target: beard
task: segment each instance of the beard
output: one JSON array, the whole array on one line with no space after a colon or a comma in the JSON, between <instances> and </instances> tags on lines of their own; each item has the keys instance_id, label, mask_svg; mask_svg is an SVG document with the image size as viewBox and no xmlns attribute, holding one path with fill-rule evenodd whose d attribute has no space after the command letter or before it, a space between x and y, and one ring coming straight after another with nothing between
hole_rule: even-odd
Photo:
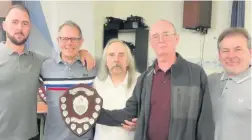
<instances>
[{"instance_id":1,"label":"beard","mask_svg":"<svg viewBox=\"0 0 252 140\"><path fill-rule=\"evenodd\" d=\"M9 38L12 43L18 46L25 44L26 40L27 42L28 36L27 37L20 41L18 41L15 37L10 35L10 34L6 32L7 38ZM22 32L21 34L24 36L24 35ZM16 32L15 34L17 34Z\"/></svg>"}]
</instances>

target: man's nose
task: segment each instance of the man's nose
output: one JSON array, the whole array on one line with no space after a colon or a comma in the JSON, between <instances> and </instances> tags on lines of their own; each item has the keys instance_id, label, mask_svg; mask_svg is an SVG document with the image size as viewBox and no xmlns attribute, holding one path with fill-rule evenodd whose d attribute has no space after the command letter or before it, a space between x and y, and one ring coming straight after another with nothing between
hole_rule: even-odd
<instances>
[{"instance_id":1,"label":"man's nose","mask_svg":"<svg viewBox=\"0 0 252 140\"><path fill-rule=\"evenodd\" d=\"M16 29L20 30L18 31L22 30L23 26L22 23L18 23L16 27Z\"/></svg>"},{"instance_id":2,"label":"man's nose","mask_svg":"<svg viewBox=\"0 0 252 140\"><path fill-rule=\"evenodd\" d=\"M231 58L235 57L236 55L237 54L233 51L229 51L228 53L228 57Z\"/></svg>"},{"instance_id":3,"label":"man's nose","mask_svg":"<svg viewBox=\"0 0 252 140\"><path fill-rule=\"evenodd\" d=\"M159 38L159 42L163 42L163 36L160 36Z\"/></svg>"},{"instance_id":4,"label":"man's nose","mask_svg":"<svg viewBox=\"0 0 252 140\"><path fill-rule=\"evenodd\" d=\"M71 42L71 38L68 38L67 43L67 44L71 44L72 40Z\"/></svg>"},{"instance_id":5,"label":"man's nose","mask_svg":"<svg viewBox=\"0 0 252 140\"><path fill-rule=\"evenodd\" d=\"M118 63L119 59L118 56L114 56L113 61L114 63Z\"/></svg>"}]
</instances>

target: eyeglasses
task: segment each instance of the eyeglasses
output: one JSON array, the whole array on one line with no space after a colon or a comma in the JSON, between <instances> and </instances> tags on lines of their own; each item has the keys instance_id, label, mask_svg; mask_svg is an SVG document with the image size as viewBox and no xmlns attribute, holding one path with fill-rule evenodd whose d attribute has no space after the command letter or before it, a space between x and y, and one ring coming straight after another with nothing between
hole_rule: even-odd
<instances>
[{"instance_id":1,"label":"eyeglasses","mask_svg":"<svg viewBox=\"0 0 252 140\"><path fill-rule=\"evenodd\" d=\"M65 43L68 42L69 39L72 43L77 43L82 39L79 37L80 38L76 37L69 37L71 38L67 37L59 37L60 40Z\"/></svg>"}]
</instances>

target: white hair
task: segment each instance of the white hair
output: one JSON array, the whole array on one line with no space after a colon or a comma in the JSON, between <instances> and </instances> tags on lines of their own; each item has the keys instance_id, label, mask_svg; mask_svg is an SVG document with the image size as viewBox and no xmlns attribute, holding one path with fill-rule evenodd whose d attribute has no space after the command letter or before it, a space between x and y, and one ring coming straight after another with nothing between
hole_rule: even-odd
<instances>
[{"instance_id":1,"label":"white hair","mask_svg":"<svg viewBox=\"0 0 252 140\"><path fill-rule=\"evenodd\" d=\"M100 60L100 65L97 76L100 79L98 80L105 81L107 77L108 75L109 77L109 70L106 64L107 58L107 50L109 46L113 43L118 42L122 43L125 48L126 48L127 58L128 67L127 68L128 76L128 80L127 87L130 88L132 86L134 78L136 74L135 60L132 54L128 45L121 40L117 39L114 38L114 39L109 40L104 49L101 61Z\"/></svg>"}]
</instances>

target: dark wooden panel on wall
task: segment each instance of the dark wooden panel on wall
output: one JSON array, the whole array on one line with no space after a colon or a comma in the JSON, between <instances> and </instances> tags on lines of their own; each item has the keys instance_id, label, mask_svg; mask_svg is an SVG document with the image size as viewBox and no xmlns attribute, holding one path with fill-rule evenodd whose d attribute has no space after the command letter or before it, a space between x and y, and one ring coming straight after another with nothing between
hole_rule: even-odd
<instances>
[{"instance_id":1,"label":"dark wooden panel on wall","mask_svg":"<svg viewBox=\"0 0 252 140\"><path fill-rule=\"evenodd\" d=\"M0 17L0 42L5 41L6 41L6 34L4 30L3 31L2 22L6 19L4 17Z\"/></svg>"},{"instance_id":2,"label":"dark wooden panel on wall","mask_svg":"<svg viewBox=\"0 0 252 140\"><path fill-rule=\"evenodd\" d=\"M184 1L184 5L183 22L183 27L187 29L195 29L200 27L209 28L211 27L211 19L212 5L212 1Z\"/></svg>"}]
</instances>

